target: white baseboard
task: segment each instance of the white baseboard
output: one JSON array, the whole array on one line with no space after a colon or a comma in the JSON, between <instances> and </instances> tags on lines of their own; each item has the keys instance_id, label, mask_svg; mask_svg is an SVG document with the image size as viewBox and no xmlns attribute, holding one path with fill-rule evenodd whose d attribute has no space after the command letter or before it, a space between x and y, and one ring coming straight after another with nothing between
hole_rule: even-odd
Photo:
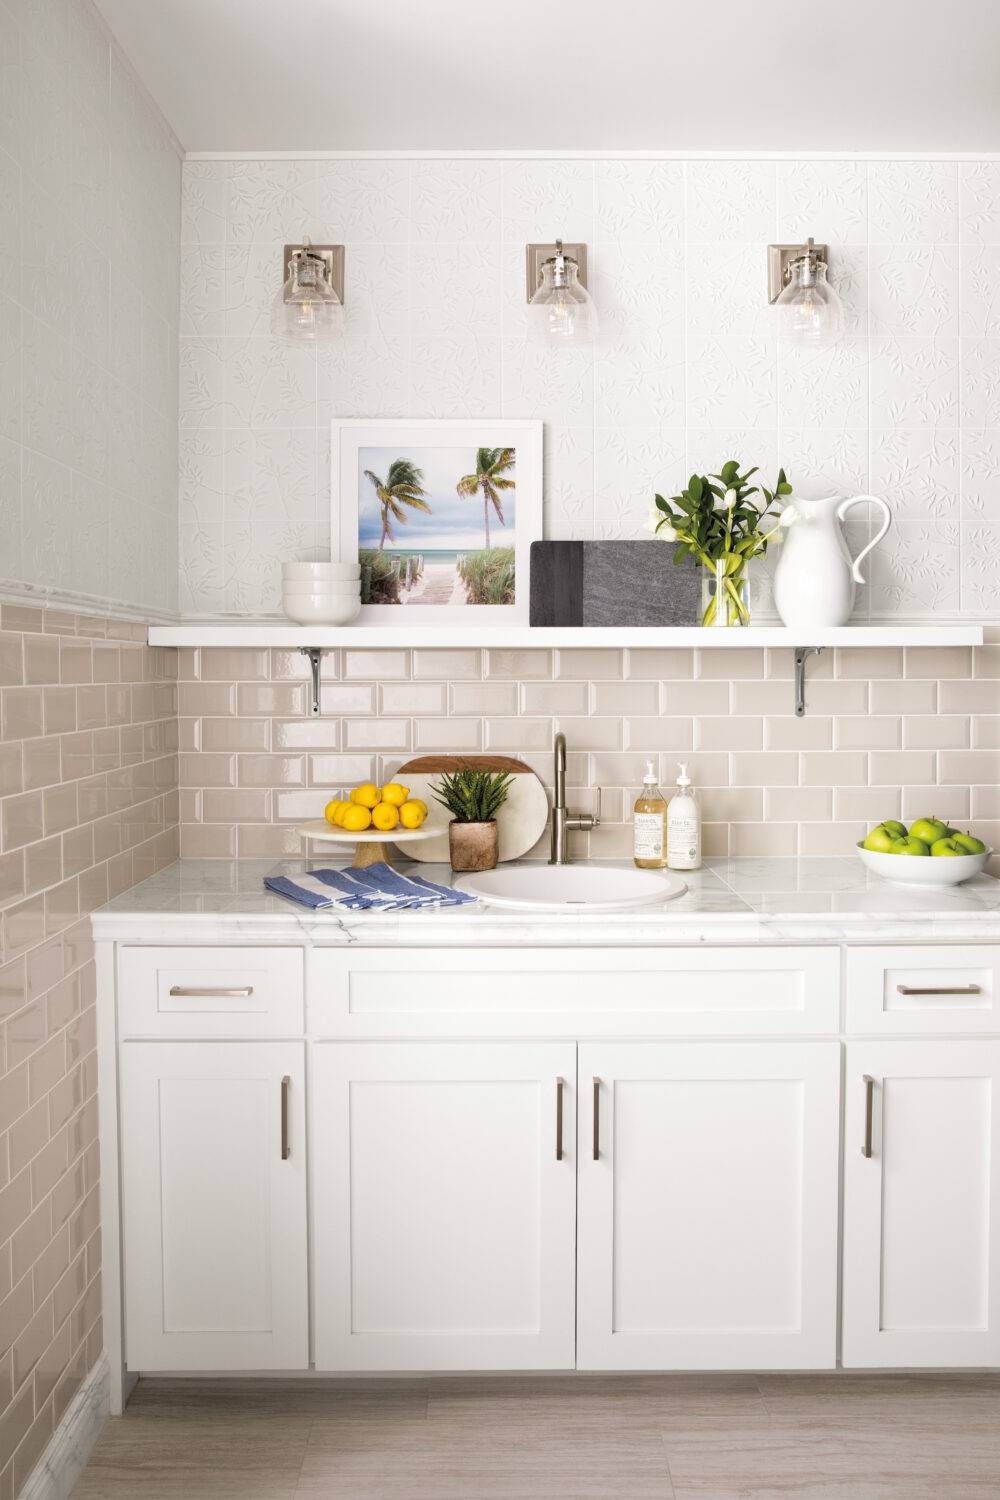
<instances>
[{"instance_id":1,"label":"white baseboard","mask_svg":"<svg viewBox=\"0 0 1000 1500\"><path fill-rule=\"evenodd\" d=\"M67 1500L88 1460L91 1451L109 1414L110 1369L107 1354L103 1352L75 1395L41 1458L20 1493L18 1500Z\"/></svg>"}]
</instances>

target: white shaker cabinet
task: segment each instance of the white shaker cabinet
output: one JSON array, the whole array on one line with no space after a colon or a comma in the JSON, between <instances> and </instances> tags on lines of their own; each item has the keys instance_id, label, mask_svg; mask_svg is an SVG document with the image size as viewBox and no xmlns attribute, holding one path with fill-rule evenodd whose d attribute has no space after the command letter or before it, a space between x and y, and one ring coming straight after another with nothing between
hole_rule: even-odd
<instances>
[{"instance_id":1,"label":"white shaker cabinet","mask_svg":"<svg viewBox=\"0 0 1000 1500\"><path fill-rule=\"evenodd\" d=\"M934 1040L853 1041L848 1044L845 1097L845 1211L843 1291L843 1362L845 1366L995 1366L1000 1364L1000 1042L989 1040Z\"/></svg>"},{"instance_id":2,"label":"white shaker cabinet","mask_svg":"<svg viewBox=\"0 0 1000 1500\"><path fill-rule=\"evenodd\" d=\"M301 1041L155 1041L131 1041L121 1045L119 1076L121 1119L122 1239L129 1368L135 1371L304 1369L309 1363L308 1326L304 1045Z\"/></svg>"},{"instance_id":3,"label":"white shaker cabinet","mask_svg":"<svg viewBox=\"0 0 1000 1500\"><path fill-rule=\"evenodd\" d=\"M579 1140L578 1364L582 1369L831 1368L836 1360L838 1169L840 1060L837 1042L722 1043L582 1043L579 1050L580 1108Z\"/></svg>"},{"instance_id":4,"label":"white shaker cabinet","mask_svg":"<svg viewBox=\"0 0 1000 1500\"><path fill-rule=\"evenodd\" d=\"M575 1150L575 1045L564 1042L468 1043L317 1043L313 1049L311 1081L311 1150L314 1238L315 1361L317 1370L552 1369L574 1367L576 1155Z\"/></svg>"}]
</instances>

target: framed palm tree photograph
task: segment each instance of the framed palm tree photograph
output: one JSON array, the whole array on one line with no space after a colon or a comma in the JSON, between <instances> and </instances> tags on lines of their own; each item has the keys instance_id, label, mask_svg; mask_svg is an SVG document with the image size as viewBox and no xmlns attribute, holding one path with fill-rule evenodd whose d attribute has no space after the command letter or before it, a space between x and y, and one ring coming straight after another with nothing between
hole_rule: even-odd
<instances>
[{"instance_id":1,"label":"framed palm tree photograph","mask_svg":"<svg viewBox=\"0 0 1000 1500\"><path fill-rule=\"evenodd\" d=\"M362 618L370 623L397 615L400 608L413 609L415 624L454 623L473 608L481 623L529 623L529 547L542 533L542 422L492 419L446 421L415 419L353 420L332 422L331 547L335 560L361 562Z\"/></svg>"}]
</instances>

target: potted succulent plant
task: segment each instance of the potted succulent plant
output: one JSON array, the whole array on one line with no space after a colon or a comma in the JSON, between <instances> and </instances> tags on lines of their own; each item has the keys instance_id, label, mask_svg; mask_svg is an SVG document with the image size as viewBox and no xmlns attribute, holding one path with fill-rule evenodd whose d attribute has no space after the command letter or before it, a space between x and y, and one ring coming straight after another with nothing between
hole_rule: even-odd
<instances>
[{"instance_id":1,"label":"potted succulent plant","mask_svg":"<svg viewBox=\"0 0 1000 1500\"><path fill-rule=\"evenodd\" d=\"M666 499L657 493L648 528L665 540L676 543L673 560L677 564L693 555L703 566L702 626L744 626L749 624L747 568L751 560L782 539L782 528L793 518L792 508L778 509L793 490L781 468L774 490L747 483L758 470L754 467L741 474L739 462L730 459L716 475L692 475L682 494Z\"/></svg>"},{"instance_id":2,"label":"potted succulent plant","mask_svg":"<svg viewBox=\"0 0 1000 1500\"><path fill-rule=\"evenodd\" d=\"M435 799L450 811L453 819L449 824L449 844L452 869L457 872L476 872L496 868L498 854L498 839L496 815L505 802L513 778L511 774L463 765L453 772L443 774L439 783L431 789Z\"/></svg>"}]
</instances>

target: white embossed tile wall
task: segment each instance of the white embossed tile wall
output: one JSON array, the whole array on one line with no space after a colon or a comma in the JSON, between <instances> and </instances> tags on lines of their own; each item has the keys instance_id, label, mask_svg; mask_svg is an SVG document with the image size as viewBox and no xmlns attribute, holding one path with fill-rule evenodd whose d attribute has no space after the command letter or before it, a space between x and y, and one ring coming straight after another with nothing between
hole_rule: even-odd
<instances>
[{"instance_id":1,"label":"white embossed tile wall","mask_svg":"<svg viewBox=\"0 0 1000 1500\"><path fill-rule=\"evenodd\" d=\"M733 456L786 469L803 490L877 491L894 509L895 531L871 565L871 586L859 596L859 618L996 615L1000 597L1000 164L974 161L371 160L188 161L184 173L181 346L181 610L194 615L278 611L281 558L323 556L328 545L328 424L331 416L537 416L545 420L545 526L550 537L640 537L650 495ZM848 321L843 342L826 352L777 349L764 293L765 244L809 235L829 242ZM586 240L603 330L596 348L549 354L525 343L523 245L558 234ZM267 335L268 305L277 287L281 243L306 233L347 244L347 333L318 354L276 346ZM771 613L767 569L757 570L757 618Z\"/></svg>"},{"instance_id":2,"label":"white embossed tile wall","mask_svg":"<svg viewBox=\"0 0 1000 1500\"><path fill-rule=\"evenodd\" d=\"M25 584L109 611L121 605L167 617L177 606L177 352L181 165L179 148L88 0L46 0L45 4L0 3L0 589L20 594Z\"/></svg>"}]
</instances>

